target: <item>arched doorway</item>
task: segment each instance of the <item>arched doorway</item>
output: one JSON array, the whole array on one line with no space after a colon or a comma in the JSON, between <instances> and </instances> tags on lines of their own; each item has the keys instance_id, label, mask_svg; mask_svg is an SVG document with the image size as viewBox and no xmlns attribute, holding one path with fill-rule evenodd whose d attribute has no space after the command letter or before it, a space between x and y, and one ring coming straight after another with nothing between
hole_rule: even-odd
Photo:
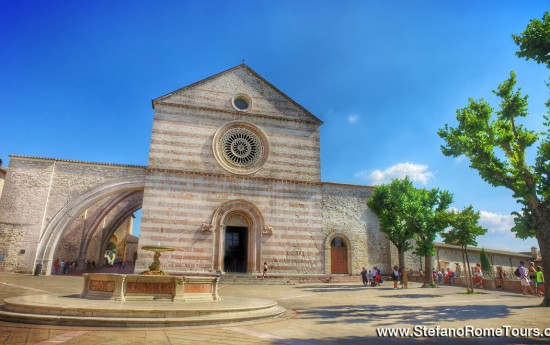
<instances>
[{"instance_id":1,"label":"arched doorway","mask_svg":"<svg viewBox=\"0 0 550 345\"><path fill-rule=\"evenodd\" d=\"M331 274L348 274L348 255L346 243L342 237L336 236L331 241L330 245L331 265Z\"/></svg>"},{"instance_id":2,"label":"arched doorway","mask_svg":"<svg viewBox=\"0 0 550 345\"><path fill-rule=\"evenodd\" d=\"M248 237L249 224L248 220L241 214L234 214L228 218L226 225L224 243L224 272L232 272L243 273L247 272L248 252Z\"/></svg>"},{"instance_id":3,"label":"arched doorway","mask_svg":"<svg viewBox=\"0 0 550 345\"><path fill-rule=\"evenodd\" d=\"M261 254L261 230L264 226L263 218L257 208L252 204L243 200L232 200L221 205L213 214L211 227L215 234L215 238L213 264L213 269L228 272L234 272L245 273L260 272L261 266L260 258Z\"/></svg>"},{"instance_id":4,"label":"arched doorway","mask_svg":"<svg viewBox=\"0 0 550 345\"><path fill-rule=\"evenodd\" d=\"M224 262L224 272L246 272L247 264L247 243L248 227L239 227L229 226L226 228L225 239Z\"/></svg>"}]
</instances>

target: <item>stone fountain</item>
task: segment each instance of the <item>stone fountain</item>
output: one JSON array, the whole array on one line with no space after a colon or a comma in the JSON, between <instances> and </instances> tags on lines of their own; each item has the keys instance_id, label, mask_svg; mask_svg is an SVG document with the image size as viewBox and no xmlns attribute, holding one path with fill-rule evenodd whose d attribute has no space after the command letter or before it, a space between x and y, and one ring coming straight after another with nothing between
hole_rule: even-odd
<instances>
[{"instance_id":1,"label":"stone fountain","mask_svg":"<svg viewBox=\"0 0 550 345\"><path fill-rule=\"evenodd\" d=\"M153 263L149 266L149 270L140 274L83 273L84 285L80 295L63 296L55 294L23 296L4 299L4 304L0 306L0 321L56 325L114 326L130 327L142 326L178 326L246 321L275 317L281 315L286 310L274 301L254 298L226 297L222 300L218 295L219 276L171 276L162 271L160 265L160 253L175 249L159 245L155 246L145 246L141 249L155 252Z\"/></svg>"},{"instance_id":2,"label":"stone fountain","mask_svg":"<svg viewBox=\"0 0 550 345\"><path fill-rule=\"evenodd\" d=\"M149 267L149 271L146 271L139 274L146 275L165 275L165 273L161 270L160 263L160 257L162 252L173 251L175 250L171 247L161 246L160 243L156 246L143 246L142 249L147 251L151 251L155 253L153 258L153 262Z\"/></svg>"}]
</instances>

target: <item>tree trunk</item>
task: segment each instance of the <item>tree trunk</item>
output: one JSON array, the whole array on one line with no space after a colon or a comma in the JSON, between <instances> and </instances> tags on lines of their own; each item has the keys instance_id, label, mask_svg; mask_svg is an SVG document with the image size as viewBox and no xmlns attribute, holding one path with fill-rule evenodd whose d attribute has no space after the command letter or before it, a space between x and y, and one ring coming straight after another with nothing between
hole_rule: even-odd
<instances>
[{"instance_id":1,"label":"tree trunk","mask_svg":"<svg viewBox=\"0 0 550 345\"><path fill-rule=\"evenodd\" d=\"M425 256L425 281L423 287L432 287L434 284L432 273L432 256Z\"/></svg>"},{"instance_id":2,"label":"tree trunk","mask_svg":"<svg viewBox=\"0 0 550 345\"><path fill-rule=\"evenodd\" d=\"M538 212L532 211L533 222L535 226L536 236L539 246L541 254L542 266L542 271L545 279L544 290L544 298L541 306L546 307L550 307L550 283L547 281L550 276L550 216L548 213L544 213L543 207L544 203L541 203Z\"/></svg>"},{"instance_id":3,"label":"tree trunk","mask_svg":"<svg viewBox=\"0 0 550 345\"><path fill-rule=\"evenodd\" d=\"M464 246L462 248L462 253L464 270L464 274L466 278L466 280L467 288L472 290L473 292L473 283L471 277L471 275L466 272L470 272L465 269L468 269L469 271L469 264L467 267L466 265L467 260L466 262L467 251L466 253L467 248L468 247Z\"/></svg>"},{"instance_id":4,"label":"tree trunk","mask_svg":"<svg viewBox=\"0 0 550 345\"><path fill-rule=\"evenodd\" d=\"M398 253L399 267L403 269L404 271L405 267L405 258L404 254L405 254L402 248L398 248Z\"/></svg>"},{"instance_id":5,"label":"tree trunk","mask_svg":"<svg viewBox=\"0 0 550 345\"><path fill-rule=\"evenodd\" d=\"M465 246L465 252L467 268L467 277L469 286L473 292L473 281L471 271L470 262L469 264L469 259L467 251L467 249Z\"/></svg>"}]
</instances>

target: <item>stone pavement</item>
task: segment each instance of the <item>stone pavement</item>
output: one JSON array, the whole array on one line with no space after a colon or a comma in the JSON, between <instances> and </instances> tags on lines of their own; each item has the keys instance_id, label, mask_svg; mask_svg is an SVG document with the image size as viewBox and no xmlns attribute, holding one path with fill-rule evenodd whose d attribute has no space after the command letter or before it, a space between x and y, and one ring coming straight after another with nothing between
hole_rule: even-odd
<instances>
[{"instance_id":1,"label":"stone pavement","mask_svg":"<svg viewBox=\"0 0 550 345\"><path fill-rule=\"evenodd\" d=\"M418 283L411 283L408 290L392 289L392 282L385 282L381 288L365 288L359 283L280 285L225 285L219 291L221 297L228 296L265 298L274 300L287 309L283 317L260 321L208 326L161 328L105 328L45 326L0 322L0 344L63 344L93 345L110 344L280 344L297 345L320 344L420 344L453 343L472 344L550 344L550 337L469 337L444 339L436 337L378 337L377 330L404 327L412 333L426 327L426 332L442 332L452 328L462 331L469 327L475 332L482 332L484 328L498 328L503 331L507 329L511 332L526 332L526 328L550 329L550 311L546 308L539 308L540 298L502 291L483 291L478 295L463 295L464 288L447 286L434 289L422 289ZM82 278L73 276L46 276L36 277L27 275L0 273L0 302L3 298L25 295L52 293L79 294L82 284Z\"/></svg>"}]
</instances>

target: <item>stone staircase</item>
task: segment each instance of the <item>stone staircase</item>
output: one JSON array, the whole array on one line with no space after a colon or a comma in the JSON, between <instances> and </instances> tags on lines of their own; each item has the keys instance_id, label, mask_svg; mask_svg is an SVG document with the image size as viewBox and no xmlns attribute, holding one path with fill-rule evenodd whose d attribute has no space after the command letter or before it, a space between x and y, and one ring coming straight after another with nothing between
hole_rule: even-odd
<instances>
[{"instance_id":1,"label":"stone staircase","mask_svg":"<svg viewBox=\"0 0 550 345\"><path fill-rule=\"evenodd\" d=\"M361 282L361 276L341 275L302 275L280 274L272 274L263 279L261 274L253 274L225 273L220 276L220 284L266 285L293 285L303 283L344 283Z\"/></svg>"}]
</instances>

